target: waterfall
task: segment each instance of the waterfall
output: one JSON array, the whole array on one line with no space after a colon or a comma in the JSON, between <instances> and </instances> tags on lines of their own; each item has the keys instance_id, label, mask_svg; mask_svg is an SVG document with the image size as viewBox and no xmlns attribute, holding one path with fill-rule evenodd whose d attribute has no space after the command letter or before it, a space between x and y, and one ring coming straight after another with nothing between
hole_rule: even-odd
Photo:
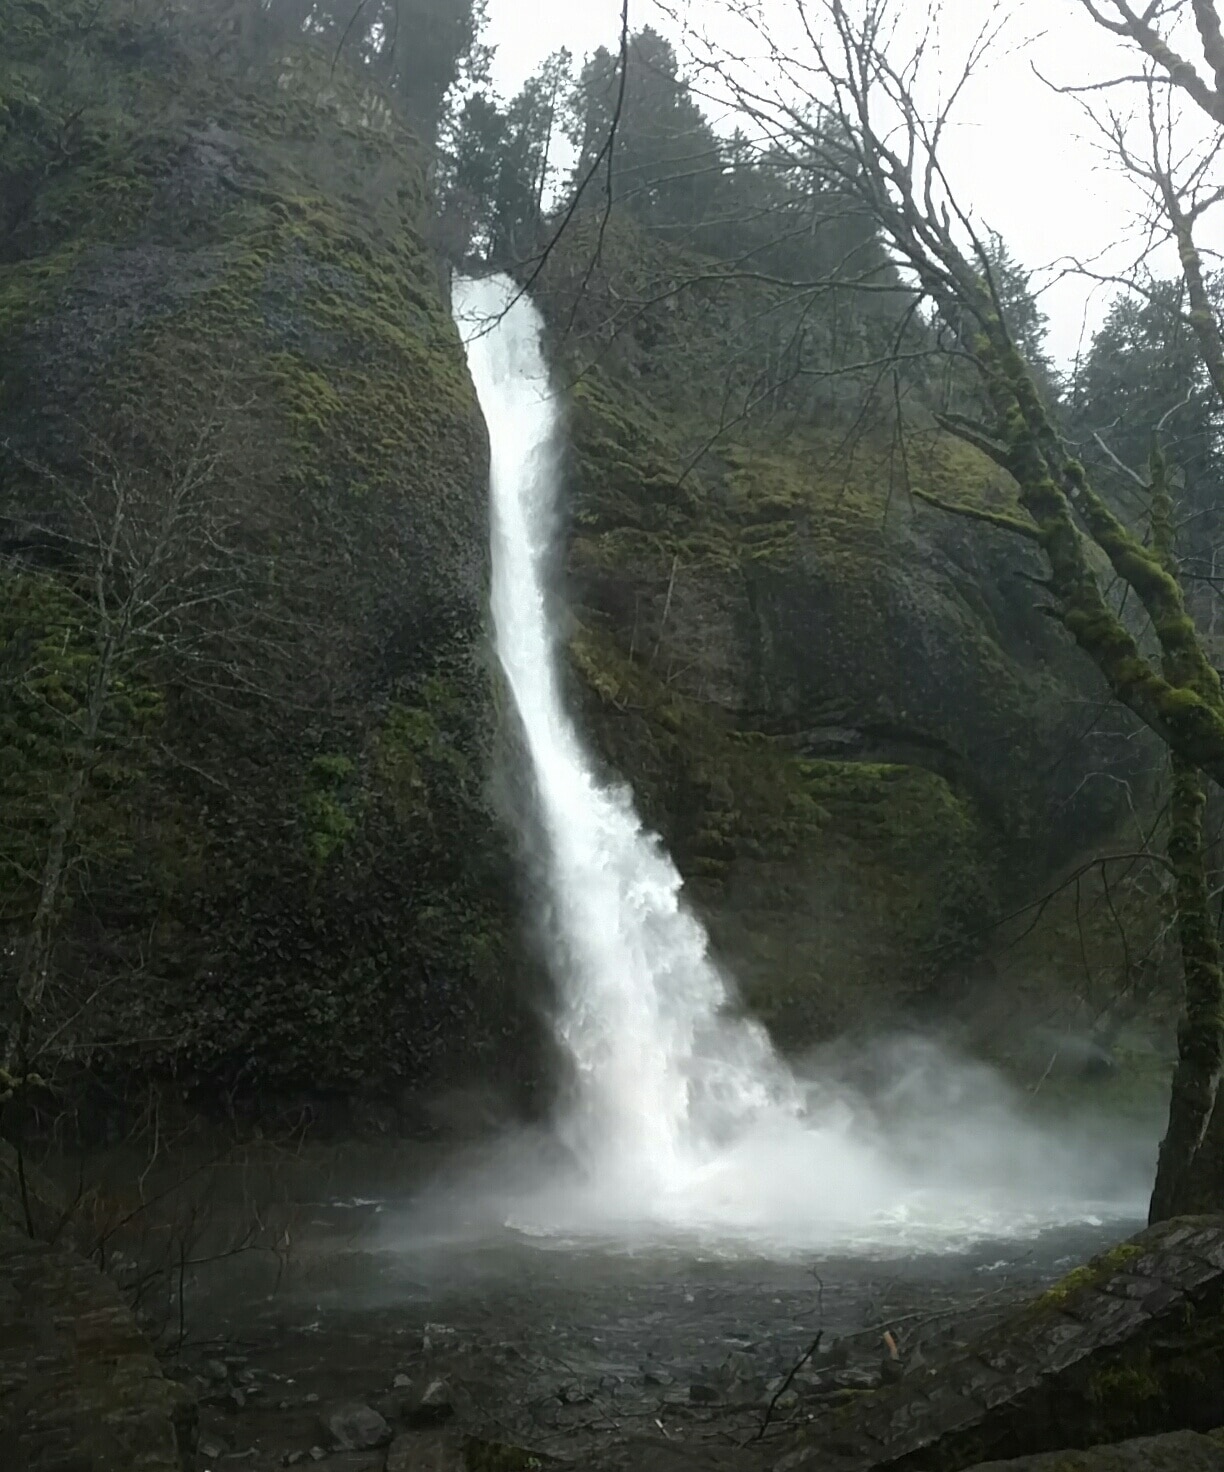
<instances>
[{"instance_id":1,"label":"waterfall","mask_svg":"<svg viewBox=\"0 0 1224 1472\"><path fill-rule=\"evenodd\" d=\"M493 566L492 606L496 648L520 720L537 796L554 930L550 957L557 993L556 1032L574 1068L574 1096L561 1126L577 1155L627 1179L671 1188L762 1111L779 1107L794 1091L761 1026L731 1014L728 985L710 956L707 933L682 900L682 879L659 839L644 829L628 789L603 783L562 698L556 621L549 615L548 580L557 518L559 407L542 351L542 326L534 306L504 277L456 282L456 314L469 336L467 357L490 435Z\"/></svg>"},{"instance_id":2,"label":"waterfall","mask_svg":"<svg viewBox=\"0 0 1224 1472\"><path fill-rule=\"evenodd\" d=\"M563 699L561 642L548 591L558 517L561 408L544 358L542 321L532 303L506 277L455 280L455 309L491 445L492 610L497 650L530 761L536 828L543 844L556 1036L572 1065L573 1086L556 1128L599 1197L584 1207L592 1221L650 1221L802 1241L858 1239L884 1226L890 1240L919 1226L938 1239L1028 1230L1047 1220L1076 1220L1082 1207L1065 1196L1084 1148L1060 1150L1045 1134L1018 1119L1012 1097L995 1076L932 1051L898 1056L884 1130L873 1107L818 1078L800 1082L775 1053L763 1028L736 1012L730 986L712 958L705 929L683 900L681 877L659 838L643 828L629 789L603 780ZM1046 1198L1034 1213L1032 1194Z\"/></svg>"}]
</instances>

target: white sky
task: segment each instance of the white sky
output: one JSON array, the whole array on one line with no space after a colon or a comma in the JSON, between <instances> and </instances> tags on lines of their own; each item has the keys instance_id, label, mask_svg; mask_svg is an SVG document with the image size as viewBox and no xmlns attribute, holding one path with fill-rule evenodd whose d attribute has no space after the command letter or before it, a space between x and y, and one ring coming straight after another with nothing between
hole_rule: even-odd
<instances>
[{"instance_id":1,"label":"white sky","mask_svg":"<svg viewBox=\"0 0 1224 1472\"><path fill-rule=\"evenodd\" d=\"M1125 244L1137 240L1133 213L1139 202L1133 188L1105 159L1080 106L1073 99L1054 94L1031 71L1034 64L1047 79L1078 84L1135 69L1117 65L1115 43L1090 21L1078 0L1006 0L1012 48L1002 49L961 98L943 155L954 188L982 224L998 230L1019 260L1036 271L1071 253L1086 260L1111 247L1115 269L1126 261ZM579 59L601 43L614 48L619 36L620 0L490 0L489 41L497 47L494 78L501 92L512 93L548 53L567 45ZM1051 319L1050 345L1056 358L1066 363L1074 357L1086 317L1089 329L1100 323L1113 289L1091 286L1080 279L1068 279L1044 292L1041 303ZM976 33L986 9L985 0L945 0L941 32L952 46ZM721 0L688 0L689 23L716 38L732 36L720 19ZM632 26L652 24L684 44L651 0L630 0ZM789 0L771 0L779 15L787 13ZM1177 260L1170 256L1162 269L1172 275Z\"/></svg>"}]
</instances>

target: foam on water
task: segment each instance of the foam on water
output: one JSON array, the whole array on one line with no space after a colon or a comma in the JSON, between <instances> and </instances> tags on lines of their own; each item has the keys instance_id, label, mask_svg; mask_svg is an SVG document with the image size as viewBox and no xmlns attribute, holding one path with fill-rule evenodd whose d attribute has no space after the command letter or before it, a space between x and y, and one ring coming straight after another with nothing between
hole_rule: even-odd
<instances>
[{"instance_id":1,"label":"foam on water","mask_svg":"<svg viewBox=\"0 0 1224 1472\"><path fill-rule=\"evenodd\" d=\"M762 1026L736 1012L733 988L712 957L704 928L683 901L681 876L658 838L642 827L629 789L602 781L562 697L557 628L548 585L557 517L561 410L545 361L541 318L507 277L456 281L455 309L491 442L492 606L497 651L518 716L533 778L535 835L543 850L549 959L555 985L554 1031L572 1066L571 1084L555 1123L564 1163L534 1170L527 1186L505 1183L502 1218L522 1232L658 1238L678 1233L770 1244L954 1246L976 1237L1027 1236L1046 1226L1100 1217L1141 1218L1145 1154L1126 1164L1102 1160L1085 1176L1085 1144L1061 1128L1056 1139L1021 1121L1004 1086L980 1069L941 1057L900 1064L889 1095L867 1098L820 1071L802 1078L779 1058Z\"/></svg>"}]
</instances>

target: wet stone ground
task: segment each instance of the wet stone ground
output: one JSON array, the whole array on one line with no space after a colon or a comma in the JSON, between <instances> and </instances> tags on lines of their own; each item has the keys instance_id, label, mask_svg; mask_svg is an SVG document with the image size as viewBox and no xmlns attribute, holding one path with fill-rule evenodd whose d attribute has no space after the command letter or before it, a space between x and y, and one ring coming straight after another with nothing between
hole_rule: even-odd
<instances>
[{"instance_id":1,"label":"wet stone ground","mask_svg":"<svg viewBox=\"0 0 1224 1472\"><path fill-rule=\"evenodd\" d=\"M506 1234L458 1243L428 1243L386 1228L394 1209L368 1204L320 1206L308 1225L312 1236L294 1257L242 1256L194 1275L184 1306L185 1343L169 1357L174 1373L192 1384L202 1400L200 1468L263 1470L298 1464L338 1472L449 1468L440 1443L469 1435L588 1465L593 1452L630 1437L733 1446L762 1436L781 1441L821 1408L904 1373L972 1334L1138 1224L1123 1222L1058 1229L1026 1242L983 1242L963 1251L902 1257L807 1256L779 1262L689 1243L636 1247L552 1244Z\"/></svg>"}]
</instances>

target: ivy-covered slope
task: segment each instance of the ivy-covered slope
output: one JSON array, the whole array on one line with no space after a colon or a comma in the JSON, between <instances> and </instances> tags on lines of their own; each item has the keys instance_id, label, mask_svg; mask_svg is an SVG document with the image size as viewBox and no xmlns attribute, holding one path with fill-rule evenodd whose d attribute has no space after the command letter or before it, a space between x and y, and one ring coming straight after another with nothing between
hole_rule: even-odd
<instances>
[{"instance_id":1,"label":"ivy-covered slope","mask_svg":"<svg viewBox=\"0 0 1224 1472\"><path fill-rule=\"evenodd\" d=\"M753 1005L794 1045L858 1021L902 1012L953 980L972 986L994 941L991 922L1052 883L1126 816L1124 777L1141 777L1146 750L1116 725L1096 675L1039 606L1039 564L1021 540L925 504L915 491L1007 512L1015 491L985 458L911 416L898 438L889 394L862 410L862 382L835 380L806 406L792 385L762 390L763 322L795 319L758 285L718 282L707 264L615 223L574 233L549 262L545 301L571 391L573 509L566 571L578 611L573 658L601 749L640 789L650 820L666 833ZM1040 983L1075 1008L1082 963L1077 942L1043 967Z\"/></svg>"},{"instance_id":2,"label":"ivy-covered slope","mask_svg":"<svg viewBox=\"0 0 1224 1472\"><path fill-rule=\"evenodd\" d=\"M171 7L76 0L0 0L0 680L0 951L7 1015L32 936L47 955L30 1040L41 1072L80 1059L123 1073L170 1069L187 1082L350 1089L370 1079L413 1085L480 1072L524 1026L515 996L511 869L485 798L493 712L483 648L486 530L485 439L435 260L425 241L430 212L419 149L382 102L320 56L248 54Z\"/></svg>"}]
</instances>

